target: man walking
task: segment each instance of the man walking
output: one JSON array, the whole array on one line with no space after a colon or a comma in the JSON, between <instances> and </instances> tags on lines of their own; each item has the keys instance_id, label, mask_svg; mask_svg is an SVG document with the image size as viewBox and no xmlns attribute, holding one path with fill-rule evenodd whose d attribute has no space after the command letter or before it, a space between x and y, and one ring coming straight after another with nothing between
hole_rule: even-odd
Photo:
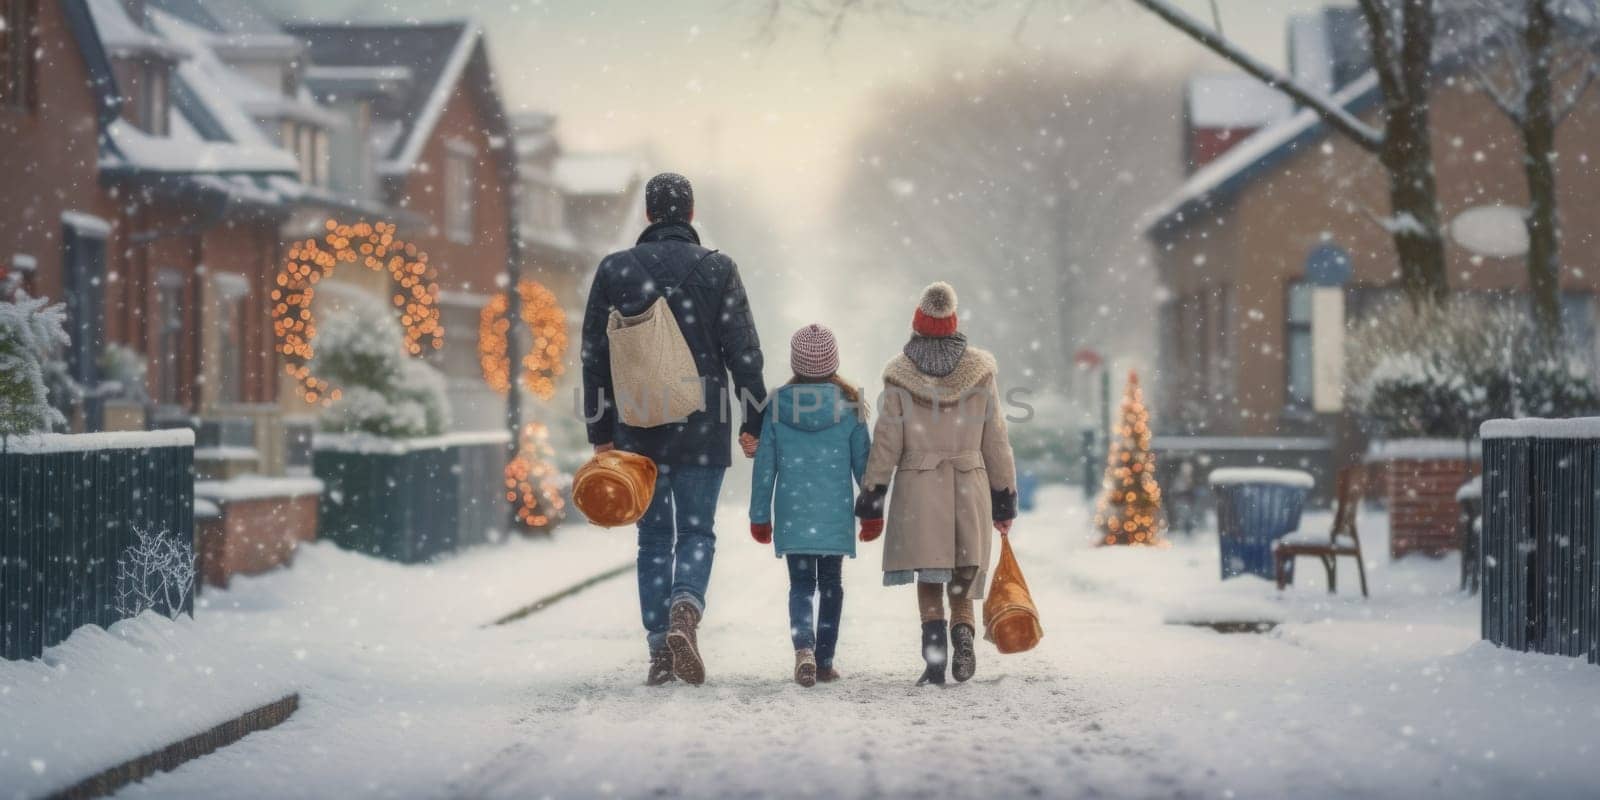
<instances>
[{"instance_id":1,"label":"man walking","mask_svg":"<svg viewBox=\"0 0 1600 800\"><path fill-rule=\"evenodd\" d=\"M766 400L762 353L737 264L725 255L702 247L693 225L694 203L691 183L681 175L663 172L646 185L646 212L649 223L633 248L607 256L598 267L588 299L582 333L584 408L589 440L597 454L614 448L647 456L660 468L652 503L639 522L637 572L641 613L651 653L647 685L658 686L677 678L691 684L704 683L705 669L697 644L697 627L702 615L715 551L714 516L724 473L731 463L729 446L731 407L735 401L742 406L740 445L747 458L754 455ZM705 392L705 406L683 420L649 428L630 427L618 418L606 324L613 309L626 316L639 314L664 295L691 351Z\"/></svg>"}]
</instances>

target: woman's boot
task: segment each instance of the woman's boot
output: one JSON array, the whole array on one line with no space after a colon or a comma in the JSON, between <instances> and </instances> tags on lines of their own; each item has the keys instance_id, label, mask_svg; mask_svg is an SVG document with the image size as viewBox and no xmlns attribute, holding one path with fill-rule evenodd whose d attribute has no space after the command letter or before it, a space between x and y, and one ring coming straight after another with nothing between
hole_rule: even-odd
<instances>
[{"instance_id":1,"label":"woman's boot","mask_svg":"<svg viewBox=\"0 0 1600 800\"><path fill-rule=\"evenodd\" d=\"M812 649L798 649L795 655L795 662L794 679L801 687L810 688L816 684L818 675L818 667Z\"/></svg>"},{"instance_id":2,"label":"woman's boot","mask_svg":"<svg viewBox=\"0 0 1600 800\"><path fill-rule=\"evenodd\" d=\"M946 681L946 668L948 660L948 634L946 620L935 620L922 623L922 652L927 665L925 672L917 682L918 687L929 684L943 685Z\"/></svg>"},{"instance_id":3,"label":"woman's boot","mask_svg":"<svg viewBox=\"0 0 1600 800\"><path fill-rule=\"evenodd\" d=\"M965 623L951 625L950 635L953 651L951 662L952 677L958 682L965 682L974 676L976 667L975 634L973 626Z\"/></svg>"}]
</instances>

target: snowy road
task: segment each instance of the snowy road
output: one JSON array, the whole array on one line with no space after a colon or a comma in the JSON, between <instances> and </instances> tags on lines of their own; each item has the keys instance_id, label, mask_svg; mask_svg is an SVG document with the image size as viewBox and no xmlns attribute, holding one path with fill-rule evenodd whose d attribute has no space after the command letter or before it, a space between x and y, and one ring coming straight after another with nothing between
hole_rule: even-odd
<instances>
[{"instance_id":1,"label":"snowy road","mask_svg":"<svg viewBox=\"0 0 1600 800\"><path fill-rule=\"evenodd\" d=\"M1081 544L1087 521L1077 495L1058 488L1017 525L1017 549L1044 615L1047 637L1036 652L1002 658L983 645L977 678L969 685L918 689L917 625L911 591L879 587L876 546L846 566L847 596L839 659L845 682L806 690L791 683L783 565L745 537L742 514L726 511L702 645L711 675L707 686L647 689L631 578L605 583L518 623L485 630L476 625L624 558L632 545L626 532L568 531L554 546L526 544L477 553L428 570L400 568L317 547L291 572L245 583L202 609L199 623L265 659L292 652L304 707L290 722L125 792L134 797L751 797L755 796L970 797L1564 797L1589 795L1600 732L1600 672L1571 660L1503 653L1477 643L1475 600L1454 595L1455 561L1387 563L1377 513L1363 518L1373 555L1374 600L1324 595L1316 579L1280 598L1261 580L1217 582L1214 539L1158 551L1098 550ZM1225 635L1168 621L1206 619L1272 619L1282 623L1268 635Z\"/></svg>"}]
</instances>

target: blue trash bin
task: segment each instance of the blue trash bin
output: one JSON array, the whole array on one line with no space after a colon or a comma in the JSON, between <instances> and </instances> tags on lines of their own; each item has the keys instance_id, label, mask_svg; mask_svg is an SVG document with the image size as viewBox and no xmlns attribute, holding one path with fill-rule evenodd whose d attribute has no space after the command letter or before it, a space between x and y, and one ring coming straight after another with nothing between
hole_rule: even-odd
<instances>
[{"instance_id":1,"label":"blue trash bin","mask_svg":"<svg viewBox=\"0 0 1600 800\"><path fill-rule=\"evenodd\" d=\"M1225 468L1212 471L1209 480L1216 502L1221 562L1221 578L1226 579L1245 574L1252 574L1270 580L1274 579L1273 545L1276 540L1298 529L1306 497L1314 484L1312 476L1304 471L1266 468Z\"/></svg>"},{"instance_id":2,"label":"blue trash bin","mask_svg":"<svg viewBox=\"0 0 1600 800\"><path fill-rule=\"evenodd\" d=\"M1018 509L1023 512L1032 512L1036 506L1036 495L1039 484L1038 475L1030 470L1022 472L1018 477Z\"/></svg>"}]
</instances>

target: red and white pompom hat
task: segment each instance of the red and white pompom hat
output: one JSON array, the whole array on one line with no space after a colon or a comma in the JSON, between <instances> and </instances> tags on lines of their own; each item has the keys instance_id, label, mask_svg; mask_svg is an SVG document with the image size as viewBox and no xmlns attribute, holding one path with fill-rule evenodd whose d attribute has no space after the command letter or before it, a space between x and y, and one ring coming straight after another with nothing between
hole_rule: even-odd
<instances>
[{"instance_id":1,"label":"red and white pompom hat","mask_svg":"<svg viewBox=\"0 0 1600 800\"><path fill-rule=\"evenodd\" d=\"M957 332L957 294L953 287L946 282L940 281L929 285L923 292L922 297L913 319L913 329L918 335L935 338L948 337Z\"/></svg>"}]
</instances>

